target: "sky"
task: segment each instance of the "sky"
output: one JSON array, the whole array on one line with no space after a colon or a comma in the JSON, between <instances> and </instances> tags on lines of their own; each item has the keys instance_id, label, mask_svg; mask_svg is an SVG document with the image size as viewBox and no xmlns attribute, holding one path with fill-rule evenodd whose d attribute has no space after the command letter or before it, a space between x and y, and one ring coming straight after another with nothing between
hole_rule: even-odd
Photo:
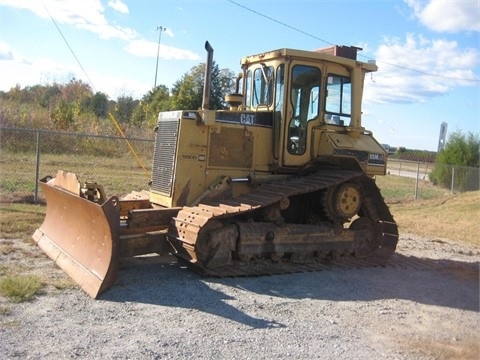
<instances>
[{"instance_id":1,"label":"sky","mask_svg":"<svg viewBox=\"0 0 480 360\"><path fill-rule=\"evenodd\" d=\"M89 84L94 92L104 92L112 101L121 96L140 98L158 84L170 87L192 68L206 60L204 45L207 39L214 49L214 61L221 67L240 73L240 61L242 57L281 48L312 50L333 45L351 45L361 47L358 59L362 61L375 60L380 70L366 77L364 95L362 125L373 132L378 141L394 147L437 151L441 123L448 123L447 136L454 132L480 134L480 0L197 0L0 0L0 90L7 91L16 86L25 87L40 84L67 83L73 79L81 80Z\"/></svg>"}]
</instances>

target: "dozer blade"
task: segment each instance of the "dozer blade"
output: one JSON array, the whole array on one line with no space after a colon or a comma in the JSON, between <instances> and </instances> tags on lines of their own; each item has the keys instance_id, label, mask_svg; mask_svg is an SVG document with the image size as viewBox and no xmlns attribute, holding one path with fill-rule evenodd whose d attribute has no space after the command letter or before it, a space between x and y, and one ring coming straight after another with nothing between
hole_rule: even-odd
<instances>
[{"instance_id":1,"label":"dozer blade","mask_svg":"<svg viewBox=\"0 0 480 360\"><path fill-rule=\"evenodd\" d=\"M47 202L46 214L43 224L33 233L33 238L40 248L90 296L95 299L102 291L107 289L116 281L119 264L119 239L120 217L118 197L111 197L101 205L81 197L79 182L75 174L59 171L56 178L49 180L45 179L40 181L41 187Z\"/></svg>"}]
</instances>

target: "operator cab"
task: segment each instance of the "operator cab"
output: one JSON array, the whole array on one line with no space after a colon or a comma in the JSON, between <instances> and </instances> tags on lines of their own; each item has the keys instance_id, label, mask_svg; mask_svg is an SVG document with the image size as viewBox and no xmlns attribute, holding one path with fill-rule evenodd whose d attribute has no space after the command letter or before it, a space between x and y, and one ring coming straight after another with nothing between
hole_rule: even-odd
<instances>
[{"instance_id":1,"label":"operator cab","mask_svg":"<svg viewBox=\"0 0 480 360\"><path fill-rule=\"evenodd\" d=\"M312 51L282 49L243 58L241 62L243 71L242 84L243 103L239 108L244 111L265 112L273 112L273 139L274 157L284 164L297 166L308 161L316 151L312 148L311 139L315 129L332 127L332 131L344 131L348 128L353 129L361 129L361 102L364 73L377 70L377 65L356 61L357 51L362 49L355 47L335 46L329 48ZM237 94L241 85L237 81Z\"/></svg>"}]
</instances>

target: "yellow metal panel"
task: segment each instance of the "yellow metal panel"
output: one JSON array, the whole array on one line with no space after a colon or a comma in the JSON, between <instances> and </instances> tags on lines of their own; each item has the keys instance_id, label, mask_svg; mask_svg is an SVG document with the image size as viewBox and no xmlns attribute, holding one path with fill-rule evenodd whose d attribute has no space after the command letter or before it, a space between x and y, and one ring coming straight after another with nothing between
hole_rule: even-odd
<instances>
[{"instance_id":1,"label":"yellow metal panel","mask_svg":"<svg viewBox=\"0 0 480 360\"><path fill-rule=\"evenodd\" d=\"M208 162L209 167L219 167L238 168L251 169L253 161L253 154L254 142L248 131L244 128L231 128L225 127L220 134L212 133L210 136L209 157Z\"/></svg>"},{"instance_id":2,"label":"yellow metal panel","mask_svg":"<svg viewBox=\"0 0 480 360\"><path fill-rule=\"evenodd\" d=\"M333 133L329 135L329 137L330 141L336 146L349 149L354 148L354 143L350 140L349 136L342 134Z\"/></svg>"}]
</instances>

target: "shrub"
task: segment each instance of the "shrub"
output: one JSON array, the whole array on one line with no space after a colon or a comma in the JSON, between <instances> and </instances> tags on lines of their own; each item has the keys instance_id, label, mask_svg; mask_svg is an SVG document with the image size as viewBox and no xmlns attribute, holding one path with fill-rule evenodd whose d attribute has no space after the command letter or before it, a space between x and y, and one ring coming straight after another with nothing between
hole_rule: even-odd
<instances>
[{"instance_id":1,"label":"shrub","mask_svg":"<svg viewBox=\"0 0 480 360\"><path fill-rule=\"evenodd\" d=\"M480 141L478 136L472 133L467 136L460 132L454 132L450 137L443 150L438 155L437 160L437 164L430 175L430 180L435 184L448 188L451 186L452 176L452 171L455 171L453 175L455 188L461 191L478 190L480 186L479 184L480 148Z\"/></svg>"},{"instance_id":2,"label":"shrub","mask_svg":"<svg viewBox=\"0 0 480 360\"><path fill-rule=\"evenodd\" d=\"M40 292L42 285L41 281L39 277L34 275L17 275L4 278L0 282L0 294L6 297L15 302L20 302L32 300L36 295Z\"/></svg>"}]
</instances>

